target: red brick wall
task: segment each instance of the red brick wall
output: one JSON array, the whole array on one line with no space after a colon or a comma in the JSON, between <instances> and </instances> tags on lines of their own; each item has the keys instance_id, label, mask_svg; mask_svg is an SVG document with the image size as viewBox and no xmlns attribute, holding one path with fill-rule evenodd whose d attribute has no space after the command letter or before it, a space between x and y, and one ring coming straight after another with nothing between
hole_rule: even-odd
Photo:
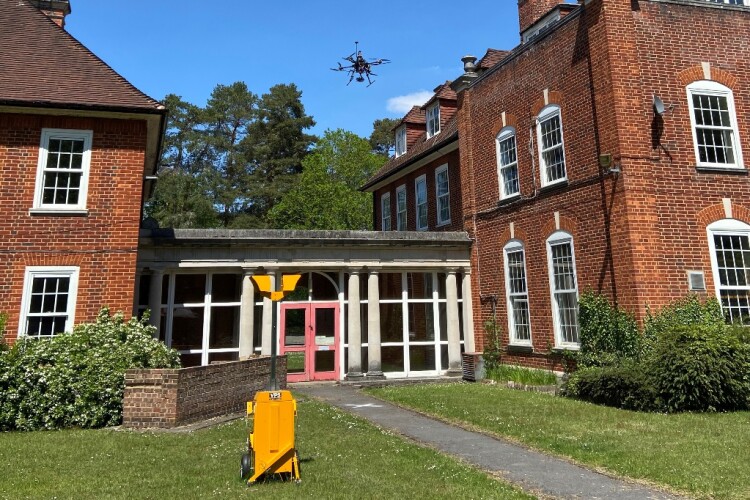
<instances>
[{"instance_id":1,"label":"red brick wall","mask_svg":"<svg viewBox=\"0 0 750 500\"><path fill-rule=\"evenodd\" d=\"M534 354L508 353L504 360L533 366L560 367L560 356L549 355L554 343L546 239L554 230L554 213L559 211L561 228L573 234L579 293L588 288L607 294L643 321L646 306L659 307L688 293L686 270L704 270L710 297L714 294L706 225L723 217L722 198L731 198L734 216L748 223L750 186L747 175L697 172L685 85L702 76L701 62L711 62L712 77L733 89L746 166L750 132L750 87L744 84L750 76L750 48L736 45L738 34L750 35L750 11L645 1L592 0L581 15L573 14L551 34L529 45L515 59L460 95L459 133L465 228L475 239L473 285L477 351L484 345L484 322L492 317L492 301L497 300L496 314L506 345L509 341L502 249L510 238L510 223L514 222L515 238L524 241ZM560 105L569 185L551 191L539 190L538 147L533 119L544 104L543 89L548 89L549 101ZM522 201L498 207L498 186L494 137L501 128L501 112L516 120ZM654 92L675 109L665 115L658 145L654 140L652 97ZM623 170L621 176L601 176L597 158L602 153L610 153ZM534 154L528 152L530 130L533 134Z\"/></svg>"},{"instance_id":2,"label":"red brick wall","mask_svg":"<svg viewBox=\"0 0 750 500\"><path fill-rule=\"evenodd\" d=\"M598 94L591 76L604 71L596 58L590 62L586 38L596 36L602 28L591 19L574 16L552 35L537 41L511 61L462 95L459 130L462 175L467 173L463 186L463 196L473 198L464 204L466 230L475 237L473 285L477 349L484 345L484 322L493 317L493 302L497 301L495 316L503 334L503 345L509 341L502 248L513 238L524 242L534 355L515 354L505 359L530 365L560 368L557 359L547 356L555 345L546 240L555 232L555 212L559 212L560 228L572 234L579 289L590 287L610 294L620 279L627 280L627 273L612 273L611 264L614 255L627 259L627 235L606 230L614 218L621 225L623 220L618 208L622 202L622 180L601 176L597 158L600 151L611 151L616 144L611 134L596 134L591 127L595 120L606 128L612 106ZM568 181L565 186L541 188L535 117L545 105L545 88L548 103L560 105ZM508 125L515 124L521 200L500 204L495 137L503 127L502 112ZM530 136L534 143L533 153L529 152Z\"/></svg>"},{"instance_id":3,"label":"red brick wall","mask_svg":"<svg viewBox=\"0 0 750 500\"><path fill-rule=\"evenodd\" d=\"M396 230L397 209L396 200L396 190L398 186L405 185L407 198L407 230L416 231L416 202L415 181L420 175L425 175L427 186L428 214L428 229L432 231L452 231L463 230L461 192L461 185L459 169L459 151L453 151L429 163L409 174L375 191L375 230L382 230L381 196L386 192L390 192L391 210L391 224L392 230ZM448 169L451 215L451 220L449 224L437 226L437 207L435 179L435 169L448 163Z\"/></svg>"},{"instance_id":4,"label":"red brick wall","mask_svg":"<svg viewBox=\"0 0 750 500\"><path fill-rule=\"evenodd\" d=\"M123 405L123 426L133 428L169 428L215 417L241 412L246 408L246 402L252 400L256 392L267 388L270 375L270 356L245 360L221 363L204 366L179 369L134 369L126 371L126 383ZM281 388L286 388L286 356L279 356L277 360L277 378Z\"/></svg>"},{"instance_id":5,"label":"red brick wall","mask_svg":"<svg viewBox=\"0 0 750 500\"><path fill-rule=\"evenodd\" d=\"M609 44L617 49L616 57L612 57L613 91L617 99L617 127L620 132L621 152L633 251L633 270L637 299L637 314L643 318L645 304L658 307L688 293L686 270L703 270L709 296L714 296L714 284L705 225L724 217L722 209L706 221L701 215L710 207L721 206L723 197L732 199L734 217L750 223L742 208L750 206L750 183L747 176L697 171L685 85L704 78L702 63L710 63L711 79L732 88L745 167L750 160L750 48L735 41L750 37L750 11L746 9L714 8L684 4L670 4L641 1L636 8L623 4L608 3L606 14ZM652 97L655 92L666 103L676 106L655 123L652 108Z\"/></svg>"},{"instance_id":6,"label":"red brick wall","mask_svg":"<svg viewBox=\"0 0 750 500\"><path fill-rule=\"evenodd\" d=\"M3 216L0 222L0 283L0 310L10 313L5 333L5 340L13 341L17 335L25 266L80 266L75 323L93 320L101 307L106 306L129 314L132 309L146 139L145 121L7 114L0 117L0 201L3 207ZM87 202L88 216L30 215L28 210L32 208L42 127L52 128L94 130Z\"/></svg>"}]
</instances>

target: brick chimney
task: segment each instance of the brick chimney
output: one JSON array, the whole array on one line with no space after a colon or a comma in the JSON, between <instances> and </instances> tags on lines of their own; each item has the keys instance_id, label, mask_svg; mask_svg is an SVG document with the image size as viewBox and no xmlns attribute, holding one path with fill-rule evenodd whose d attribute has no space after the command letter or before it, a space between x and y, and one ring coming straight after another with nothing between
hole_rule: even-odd
<instances>
[{"instance_id":1,"label":"brick chimney","mask_svg":"<svg viewBox=\"0 0 750 500\"><path fill-rule=\"evenodd\" d=\"M65 17L71 13L70 0L28 0L31 5L37 7L60 27L64 29L65 23Z\"/></svg>"},{"instance_id":2,"label":"brick chimney","mask_svg":"<svg viewBox=\"0 0 750 500\"><path fill-rule=\"evenodd\" d=\"M519 21L520 25L520 31L522 34L525 30L538 21L547 13L556 6L560 4L565 3L564 0L518 0Z\"/></svg>"}]
</instances>

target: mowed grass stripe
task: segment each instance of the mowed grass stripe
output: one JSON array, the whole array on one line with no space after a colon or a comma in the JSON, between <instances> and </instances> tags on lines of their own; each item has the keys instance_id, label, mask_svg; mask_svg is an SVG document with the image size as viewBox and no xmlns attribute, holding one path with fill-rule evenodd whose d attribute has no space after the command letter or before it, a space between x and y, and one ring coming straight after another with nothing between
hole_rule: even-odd
<instances>
[{"instance_id":1,"label":"mowed grass stripe","mask_svg":"<svg viewBox=\"0 0 750 500\"><path fill-rule=\"evenodd\" d=\"M313 498L338 499L361 498L385 499L402 498L465 498L510 499L533 498L483 472L429 449L421 447L373 426L357 417L313 400L299 400L297 447L302 461L302 484L271 480L248 488L239 479L239 458L244 449L247 430L243 420L187 434L117 431L109 429L0 434L0 498L74 498L78 499L139 498L179 499L212 497L217 498Z\"/></svg>"}]
</instances>

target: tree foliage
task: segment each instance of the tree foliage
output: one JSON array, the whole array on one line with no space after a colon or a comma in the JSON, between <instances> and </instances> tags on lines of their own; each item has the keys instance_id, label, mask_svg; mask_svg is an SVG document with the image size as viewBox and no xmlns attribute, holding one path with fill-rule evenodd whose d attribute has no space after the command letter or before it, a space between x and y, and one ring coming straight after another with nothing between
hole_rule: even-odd
<instances>
[{"instance_id":1,"label":"tree foliage","mask_svg":"<svg viewBox=\"0 0 750 500\"><path fill-rule=\"evenodd\" d=\"M267 213L294 184L302 168L301 163L316 138L304 132L314 125L314 120L306 114L301 99L301 93L294 84L276 85L260 98L249 90L244 82L236 82L230 85L216 85L204 108L191 104L174 95L165 97L165 103L170 111L162 161L163 168L153 197L146 208L146 213L165 227L267 227Z\"/></svg>"},{"instance_id":2,"label":"tree foliage","mask_svg":"<svg viewBox=\"0 0 750 500\"><path fill-rule=\"evenodd\" d=\"M373 131L368 139L372 150L378 154L388 157L394 151L395 145L395 137L393 129L398 123L398 119L385 118L383 119L378 119L373 122Z\"/></svg>"},{"instance_id":3,"label":"tree foliage","mask_svg":"<svg viewBox=\"0 0 750 500\"><path fill-rule=\"evenodd\" d=\"M333 131L327 130L311 154L302 161L303 170L299 181L270 212L270 219L275 227L290 229L366 230L372 228L372 194L358 191L359 187L363 185L385 161L383 157L372 152L368 141L352 133L340 129Z\"/></svg>"}]
</instances>

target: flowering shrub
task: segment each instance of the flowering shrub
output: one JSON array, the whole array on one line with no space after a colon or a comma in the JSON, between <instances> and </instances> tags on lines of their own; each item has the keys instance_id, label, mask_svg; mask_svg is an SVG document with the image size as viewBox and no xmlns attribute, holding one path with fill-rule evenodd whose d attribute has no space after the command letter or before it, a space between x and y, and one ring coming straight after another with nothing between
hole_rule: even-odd
<instances>
[{"instance_id":1,"label":"flowering shrub","mask_svg":"<svg viewBox=\"0 0 750 500\"><path fill-rule=\"evenodd\" d=\"M171 368L180 366L178 353L152 337L154 329L144 320L132 319L125 321L122 313L112 314L105 308L100 311L95 323L77 325L73 332L46 339L21 338L9 351L0 352L0 430L28 430L70 427L97 427L117 425L121 422L125 371L129 368Z\"/></svg>"}]
</instances>

